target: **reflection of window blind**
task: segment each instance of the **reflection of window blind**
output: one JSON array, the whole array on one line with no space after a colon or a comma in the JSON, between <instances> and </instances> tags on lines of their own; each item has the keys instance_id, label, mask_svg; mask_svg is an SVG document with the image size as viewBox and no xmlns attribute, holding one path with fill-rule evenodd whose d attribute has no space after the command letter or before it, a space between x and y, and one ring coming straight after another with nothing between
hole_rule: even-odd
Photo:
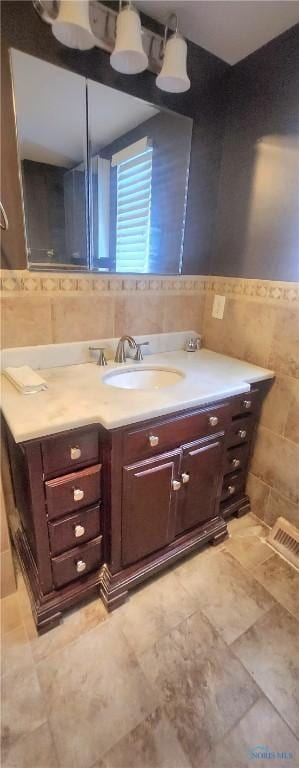
<instances>
[{"instance_id":1,"label":"reflection of window blind","mask_svg":"<svg viewBox=\"0 0 299 768\"><path fill-rule=\"evenodd\" d=\"M141 154L121 163L117 167L117 210L116 233L116 272L131 272L144 273L148 271L150 243L151 193L152 171L152 146Z\"/></svg>"}]
</instances>

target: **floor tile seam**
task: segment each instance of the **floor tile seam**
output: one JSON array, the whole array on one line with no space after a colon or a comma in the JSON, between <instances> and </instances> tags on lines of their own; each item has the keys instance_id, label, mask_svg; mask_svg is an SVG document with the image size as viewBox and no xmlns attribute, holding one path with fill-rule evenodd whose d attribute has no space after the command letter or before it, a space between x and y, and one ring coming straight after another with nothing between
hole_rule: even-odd
<instances>
[{"instance_id":1,"label":"floor tile seam","mask_svg":"<svg viewBox=\"0 0 299 768\"><path fill-rule=\"evenodd\" d=\"M52 738L55 745L55 752L57 756L57 763L60 768L67 768L60 760L59 751L55 735L55 729L52 724L51 719L51 712L46 701L47 720ZM149 712L140 718L133 728L130 729L120 737L119 741L129 735L130 732L145 721L160 704L160 701L155 701L155 705L151 708ZM105 752L97 757L96 762L93 762L89 765L84 764L84 768L97 768L97 763L102 760L115 745L113 743ZM155 691L149 682L133 650L133 654L137 663L138 668L142 673L145 680L149 688L151 694L154 694L153 698L155 698ZM119 631L123 638L123 639L127 645L129 643L123 634L121 628ZM47 661L46 657L43 661ZM131 648L129 648L130 652Z\"/></svg>"},{"instance_id":2,"label":"floor tile seam","mask_svg":"<svg viewBox=\"0 0 299 768\"><path fill-rule=\"evenodd\" d=\"M36 664L35 660L33 656L31 644L29 636L25 626L26 625L22 626L21 625L7 633L5 633L5 637L7 637L7 635L11 634L21 629L24 631L30 654L32 664L32 668L35 669ZM7 677L7 675L11 673L11 670L7 670L7 672L3 672L2 669L3 663L3 659L1 659L1 679L3 679Z\"/></svg>"},{"instance_id":3,"label":"floor tile seam","mask_svg":"<svg viewBox=\"0 0 299 768\"><path fill-rule=\"evenodd\" d=\"M292 612L293 611L284 604L286 603L283 603L261 582L257 579L257 578L253 573L253 577L258 584L264 588L266 592L268 592L270 597L272 598L274 602L274 606L271 606L270 610L278 606L282 608L293 618L294 618L297 623L299 623L299 616ZM264 611L267 612L268 608ZM278 552L277 555L279 556ZM275 557L275 552L274 555Z\"/></svg>"},{"instance_id":4,"label":"floor tile seam","mask_svg":"<svg viewBox=\"0 0 299 768\"><path fill-rule=\"evenodd\" d=\"M232 559L241 567L244 572L245 575L248 575L263 588L265 592L269 594L269 595L274 601L279 603L279 601L273 595L265 585L258 581L253 572L258 567L264 563L260 563L259 565L255 566L252 567L252 571L250 571L248 567L244 565L237 559L235 555L230 552L227 552ZM272 555L268 558L263 562L266 562L271 559ZM273 552L273 557L275 557L276 552Z\"/></svg>"},{"instance_id":5,"label":"floor tile seam","mask_svg":"<svg viewBox=\"0 0 299 768\"><path fill-rule=\"evenodd\" d=\"M227 738L230 734L240 723L256 705L260 701L265 698L264 694L260 690L258 685L257 687L258 689L256 698L249 706L223 734L217 738L210 749L208 749L204 756L205 757L209 755L223 740ZM217 768L217 766L214 767Z\"/></svg>"},{"instance_id":6,"label":"floor tile seam","mask_svg":"<svg viewBox=\"0 0 299 768\"><path fill-rule=\"evenodd\" d=\"M256 536L257 539L256 543L261 542L259 543L265 544L269 546L270 552L271 553L258 563L254 564L250 563L247 565L239 560L239 558L228 549L224 549L223 551L226 551L234 557L237 561L244 569L250 573L250 568L254 569L264 564L268 560L272 558L275 553L274 552L271 547L267 543L266 541L262 541L257 537Z\"/></svg>"},{"instance_id":7,"label":"floor tile seam","mask_svg":"<svg viewBox=\"0 0 299 768\"><path fill-rule=\"evenodd\" d=\"M27 730L13 735L13 737L8 736L8 740L7 745L4 749L9 750L21 742L24 738L34 736L37 730L41 729L43 727L48 724L48 720L47 716L42 719L38 726L33 728L28 728ZM0 705L3 712L3 700ZM0 758L3 758L2 753Z\"/></svg>"},{"instance_id":8,"label":"floor tile seam","mask_svg":"<svg viewBox=\"0 0 299 768\"><path fill-rule=\"evenodd\" d=\"M173 627L169 627L167 631L161 635L159 639L155 641L152 645L143 651L139 655L137 651L134 652L139 662L142 657L150 651L154 649L158 644L181 626L189 619L196 615L196 614L200 613L207 622L211 628L216 634L218 639L224 644L224 648L218 650L225 650L229 647L226 641L222 637L216 627L215 628L208 616L204 612L201 606L198 606L194 611L179 622Z\"/></svg>"},{"instance_id":9,"label":"floor tile seam","mask_svg":"<svg viewBox=\"0 0 299 768\"><path fill-rule=\"evenodd\" d=\"M249 576L249 572L246 567L245 567L239 562L235 556L230 553L227 552L227 553L232 560L243 570L245 576ZM261 586L262 586L264 590L275 603L277 603L281 605L271 593L264 587L258 581L255 577L253 577L255 582ZM214 625L209 618L205 612L204 608L201 606L199 606L203 614L204 612L205 618L208 618L214 629L220 634L218 629ZM262 615L268 611L269 607L268 608L262 609ZM191 596L192 596L191 591L187 593ZM252 598L250 594L249 596L250 598L254 600L255 603L256 601ZM225 551L222 550L223 554L225 554ZM256 603L256 604L259 609L258 603ZM270 605L270 608L275 607ZM249 626L245 631L250 628ZM187 586L185 589L188 590ZM254 621L253 624L255 623ZM237 639L239 638L234 638Z\"/></svg>"},{"instance_id":10,"label":"floor tile seam","mask_svg":"<svg viewBox=\"0 0 299 768\"><path fill-rule=\"evenodd\" d=\"M44 657L40 659L35 659L35 663L38 667L41 664L47 662L51 658L64 651L71 646L79 642L83 637L87 636L91 632L106 625L107 620L109 617L109 613L104 620L100 621L94 626L82 632L78 635L70 640L64 645L52 651ZM33 644L40 638L38 636L32 639L29 638L30 643ZM56 628L57 629L62 628L62 624L54 628L54 632Z\"/></svg>"},{"instance_id":11,"label":"floor tile seam","mask_svg":"<svg viewBox=\"0 0 299 768\"><path fill-rule=\"evenodd\" d=\"M54 754L58 768L65 768L65 766L61 766L58 756L56 745L51 727L50 723L48 718L36 728L31 731L28 731L21 736L16 738L16 742L18 742L28 737L28 736L33 737L35 736L37 732L44 728L45 724L48 727L52 742L52 746L54 747ZM39 768L43 768L43 766L39 766ZM44 766L44 768L48 768L48 766ZM32 768L36 768L33 765Z\"/></svg>"},{"instance_id":12,"label":"floor tile seam","mask_svg":"<svg viewBox=\"0 0 299 768\"><path fill-rule=\"evenodd\" d=\"M246 667L244 663L239 657L232 646L234 643L239 641L242 636L246 634L248 630L252 629L253 626L264 617L259 617L254 624L250 627L240 636L234 641L230 647L231 652L235 659L240 663L241 667L245 670L256 686L259 689L261 697L263 697L267 700L295 737L299 743L299 739L293 729L282 714L277 708L272 701L268 695L263 689L259 683L255 678L248 668ZM273 606L268 611L274 610L277 606Z\"/></svg>"}]
</instances>

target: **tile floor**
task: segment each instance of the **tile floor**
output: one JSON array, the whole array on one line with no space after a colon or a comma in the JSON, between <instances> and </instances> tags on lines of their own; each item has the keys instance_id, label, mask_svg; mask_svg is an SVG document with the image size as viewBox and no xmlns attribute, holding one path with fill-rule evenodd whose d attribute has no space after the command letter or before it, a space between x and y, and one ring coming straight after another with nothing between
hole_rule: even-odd
<instances>
[{"instance_id":1,"label":"tile floor","mask_svg":"<svg viewBox=\"0 0 299 768\"><path fill-rule=\"evenodd\" d=\"M268 547L264 540L267 530L253 514L229 523L231 538L217 548L210 547L184 561L135 592L127 603L109 617L99 600L95 600L68 614L60 626L39 638L36 633L23 580L18 575L18 593L2 600L2 768L246 768L255 764L260 768L299 765L299 663L299 574ZM257 757L253 751L256 746L266 746L273 757Z\"/></svg>"}]
</instances>

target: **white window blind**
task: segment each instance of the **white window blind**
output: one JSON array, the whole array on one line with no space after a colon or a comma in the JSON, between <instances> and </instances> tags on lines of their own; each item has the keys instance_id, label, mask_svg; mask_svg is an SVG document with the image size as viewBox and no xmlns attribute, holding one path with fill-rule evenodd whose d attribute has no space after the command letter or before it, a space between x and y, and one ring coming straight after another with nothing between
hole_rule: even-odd
<instances>
[{"instance_id":1,"label":"white window blind","mask_svg":"<svg viewBox=\"0 0 299 768\"><path fill-rule=\"evenodd\" d=\"M116 272L146 273L148 271L150 247L151 201L152 173L152 147L148 147L144 152L117 165L117 210L116 233Z\"/></svg>"}]
</instances>

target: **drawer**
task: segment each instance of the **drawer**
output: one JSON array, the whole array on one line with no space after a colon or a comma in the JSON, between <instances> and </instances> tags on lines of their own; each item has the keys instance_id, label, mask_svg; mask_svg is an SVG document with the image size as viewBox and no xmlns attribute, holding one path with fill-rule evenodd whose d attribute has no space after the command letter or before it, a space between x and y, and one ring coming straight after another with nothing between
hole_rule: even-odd
<instances>
[{"instance_id":1,"label":"drawer","mask_svg":"<svg viewBox=\"0 0 299 768\"><path fill-rule=\"evenodd\" d=\"M207 408L189 415L184 415L161 422L149 424L143 428L135 429L131 429L124 434L124 457L126 461L137 459L163 451L168 448L172 448L195 439L215 434L226 429L231 420L231 410L230 403L225 403L220 405Z\"/></svg>"},{"instance_id":2,"label":"drawer","mask_svg":"<svg viewBox=\"0 0 299 768\"><path fill-rule=\"evenodd\" d=\"M231 424L228 435L227 440L227 446L230 447L235 446L246 443L250 440L254 428L255 422L253 416L248 416L243 418L234 420Z\"/></svg>"},{"instance_id":3,"label":"drawer","mask_svg":"<svg viewBox=\"0 0 299 768\"><path fill-rule=\"evenodd\" d=\"M100 506L98 505L91 508L82 510L49 524L49 530L50 546L52 555L57 555L78 545L86 542L97 537L100 533Z\"/></svg>"},{"instance_id":4,"label":"drawer","mask_svg":"<svg viewBox=\"0 0 299 768\"><path fill-rule=\"evenodd\" d=\"M241 445L228 449L226 455L224 472L225 474L245 469L247 464L249 453L249 444Z\"/></svg>"},{"instance_id":5,"label":"drawer","mask_svg":"<svg viewBox=\"0 0 299 768\"><path fill-rule=\"evenodd\" d=\"M227 475L224 479L222 489L221 497L221 501L227 500L234 497L243 490L245 486L246 476L246 472L240 472L242 473Z\"/></svg>"},{"instance_id":6,"label":"drawer","mask_svg":"<svg viewBox=\"0 0 299 768\"><path fill-rule=\"evenodd\" d=\"M69 474L62 477L46 481L45 486L48 511L48 517L51 519L63 516L68 512L85 507L90 506L100 499L101 485L101 465L96 465L77 472Z\"/></svg>"},{"instance_id":7,"label":"drawer","mask_svg":"<svg viewBox=\"0 0 299 768\"><path fill-rule=\"evenodd\" d=\"M57 557L52 558L52 569L54 585L58 588L93 571L101 565L102 555L102 535L87 544L73 549Z\"/></svg>"},{"instance_id":8,"label":"drawer","mask_svg":"<svg viewBox=\"0 0 299 768\"><path fill-rule=\"evenodd\" d=\"M249 392L234 398L232 403L233 413L233 417L240 415L244 413L256 413L259 409L261 401L261 393L256 389Z\"/></svg>"},{"instance_id":9,"label":"drawer","mask_svg":"<svg viewBox=\"0 0 299 768\"><path fill-rule=\"evenodd\" d=\"M87 431L75 431L67 435L63 435L43 440L41 444L42 450L44 472L45 476L56 475L62 474L66 471L75 468L99 462L99 435L98 430L89 430Z\"/></svg>"}]
</instances>

